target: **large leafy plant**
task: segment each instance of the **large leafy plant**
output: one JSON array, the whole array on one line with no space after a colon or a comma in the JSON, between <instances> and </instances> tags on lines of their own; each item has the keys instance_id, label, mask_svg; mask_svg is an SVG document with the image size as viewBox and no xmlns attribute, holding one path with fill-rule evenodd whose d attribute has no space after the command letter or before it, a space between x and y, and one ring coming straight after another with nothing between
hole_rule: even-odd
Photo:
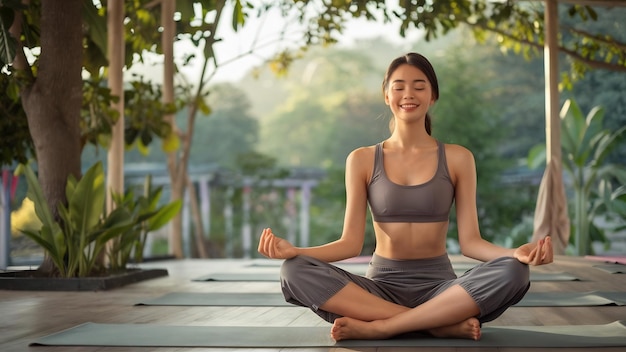
<instances>
[{"instance_id":1,"label":"large leafy plant","mask_svg":"<svg viewBox=\"0 0 626 352\"><path fill-rule=\"evenodd\" d=\"M66 192L67 203L58 205L60 219L55 219L44 196L36 175L29 165L21 164L16 172L24 174L28 185L27 197L33 201L36 215L43 224L38 231L20 230L42 247L55 265L60 277L82 277L106 274L107 268L101 266L98 258L106 252L109 241L115 244L109 249L108 257L115 259L109 269L114 270L123 269L131 252L127 247L135 246L140 234L148 230L162 226L173 216L172 212L178 211L180 205L174 204L157 209L158 196L154 193L148 192L148 197L140 197L135 200L130 191L124 196L114 196L118 199L123 199L114 210L106 214L105 209L105 178L102 164L98 161L79 180L71 176L67 179Z\"/></svg>"},{"instance_id":2,"label":"large leafy plant","mask_svg":"<svg viewBox=\"0 0 626 352\"><path fill-rule=\"evenodd\" d=\"M586 116L575 101L571 99L565 102L561 110L561 127L562 163L568 174L574 194L573 209L573 229L577 255L585 255L593 252L590 241L597 240L606 242L603 229L593 223L600 215L609 218L619 224L623 224L626 220L626 191L623 186L613 189L613 184L617 183L622 185L626 183L626 170L623 165L614 164L606 161L607 157L624 138L626 134L626 126L614 131L604 128L603 123L604 111L602 107L594 107ZM531 167L535 167L545 160L545 145L538 145L531 150L528 161Z\"/></svg>"},{"instance_id":3,"label":"large leafy plant","mask_svg":"<svg viewBox=\"0 0 626 352\"><path fill-rule=\"evenodd\" d=\"M160 200L163 188L162 186L154 188L152 184L152 179L149 174L145 179L143 187L143 194L137 197L132 189L128 191L123 195L114 193L113 198L117 208L124 208L128 210L132 216L133 221L133 225L121 233L120 236L113 240L111 249L108 253L109 262L112 269L116 270L125 268L132 255L135 262L142 262L144 249L148 234L159 229L164 226L179 212L182 205L181 201L179 200L160 206Z\"/></svg>"}]
</instances>

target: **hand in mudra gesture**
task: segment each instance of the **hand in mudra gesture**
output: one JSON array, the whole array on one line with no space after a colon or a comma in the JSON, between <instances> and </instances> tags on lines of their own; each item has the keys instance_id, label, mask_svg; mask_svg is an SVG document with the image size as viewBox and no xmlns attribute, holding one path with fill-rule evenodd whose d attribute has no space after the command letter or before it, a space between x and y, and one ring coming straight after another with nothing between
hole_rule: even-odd
<instances>
[{"instance_id":1,"label":"hand in mudra gesture","mask_svg":"<svg viewBox=\"0 0 626 352\"><path fill-rule=\"evenodd\" d=\"M263 230L259 241L258 252L263 255L269 258L274 259L288 259L293 257L297 255L295 248L290 242L273 234L271 228L267 228Z\"/></svg>"},{"instance_id":2,"label":"hand in mudra gesture","mask_svg":"<svg viewBox=\"0 0 626 352\"><path fill-rule=\"evenodd\" d=\"M537 265L548 264L553 262L553 248L551 239L548 235L544 238L535 243L528 243L521 246L516 249L514 253L515 258L519 260L520 262L531 265Z\"/></svg>"}]
</instances>

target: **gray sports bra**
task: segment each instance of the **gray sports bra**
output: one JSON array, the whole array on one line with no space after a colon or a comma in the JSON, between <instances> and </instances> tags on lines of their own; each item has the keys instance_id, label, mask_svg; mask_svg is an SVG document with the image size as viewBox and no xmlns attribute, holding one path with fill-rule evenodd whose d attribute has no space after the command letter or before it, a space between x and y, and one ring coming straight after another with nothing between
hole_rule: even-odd
<instances>
[{"instance_id":1,"label":"gray sports bra","mask_svg":"<svg viewBox=\"0 0 626 352\"><path fill-rule=\"evenodd\" d=\"M368 186L368 200L374 221L379 222L409 222L414 223L447 221L454 197L454 188L449 175L445 155L444 144L437 140L438 148L438 165L434 177L425 183L417 185L401 185L394 183L388 179L384 169L382 143L376 144L373 174Z\"/></svg>"}]
</instances>

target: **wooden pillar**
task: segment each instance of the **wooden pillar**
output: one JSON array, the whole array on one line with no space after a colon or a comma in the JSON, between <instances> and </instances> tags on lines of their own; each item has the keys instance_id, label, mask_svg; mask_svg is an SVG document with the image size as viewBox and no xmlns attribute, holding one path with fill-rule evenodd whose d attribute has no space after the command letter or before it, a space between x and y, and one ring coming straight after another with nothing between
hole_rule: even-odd
<instances>
[{"instance_id":1,"label":"wooden pillar","mask_svg":"<svg viewBox=\"0 0 626 352\"><path fill-rule=\"evenodd\" d=\"M120 193L124 193L124 152L125 148L124 133L124 127L123 72L125 52L124 37L124 4L120 1L110 1L107 8L107 49L109 61L108 80L108 85L111 90L111 94L120 98L117 103L112 103L112 107L119 113L119 119L113 127L112 132L111 144L108 151L107 174L107 193L106 198L107 212L111 212L114 208L114 203L110 192Z\"/></svg>"},{"instance_id":2,"label":"wooden pillar","mask_svg":"<svg viewBox=\"0 0 626 352\"><path fill-rule=\"evenodd\" d=\"M570 231L569 219L567 209L567 201L563 184L560 128L561 122L559 114L560 107L558 87L558 0L545 0L545 41L544 50L545 84L546 163L546 168L541 182L535 211L533 241L537 241L547 236L551 236L555 254L564 254L569 241Z\"/></svg>"},{"instance_id":3,"label":"wooden pillar","mask_svg":"<svg viewBox=\"0 0 626 352\"><path fill-rule=\"evenodd\" d=\"M560 106L558 86L559 78L558 47L558 0L546 0L544 20L545 24L544 67L545 65L545 100L546 122L546 162L548 165L553 158L559 165L561 162L560 120L559 114Z\"/></svg>"}]
</instances>

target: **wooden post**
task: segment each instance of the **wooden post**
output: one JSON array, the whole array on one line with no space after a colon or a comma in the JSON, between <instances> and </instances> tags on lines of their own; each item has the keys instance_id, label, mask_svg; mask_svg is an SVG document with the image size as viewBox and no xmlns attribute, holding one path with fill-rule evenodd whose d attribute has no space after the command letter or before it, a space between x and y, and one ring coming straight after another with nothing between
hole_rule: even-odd
<instances>
[{"instance_id":1,"label":"wooden post","mask_svg":"<svg viewBox=\"0 0 626 352\"><path fill-rule=\"evenodd\" d=\"M560 120L559 114L560 106L558 86L559 77L558 48L558 4L557 0L546 0L544 20L545 24L544 67L545 65L545 100L546 122L546 162L548 165L553 158L559 165L561 162Z\"/></svg>"},{"instance_id":2,"label":"wooden post","mask_svg":"<svg viewBox=\"0 0 626 352\"><path fill-rule=\"evenodd\" d=\"M110 192L120 193L124 193L124 151L125 147L124 134L124 125L123 72L125 52L124 37L124 6L123 2L117 1L112 1L108 3L107 14L107 47L109 62L108 85L111 90L111 94L120 97L118 103L112 103L112 107L119 113L119 119L113 127L112 132L111 144L108 151L107 176L107 193L106 198L107 212L111 212L114 208L114 203Z\"/></svg>"}]
</instances>

